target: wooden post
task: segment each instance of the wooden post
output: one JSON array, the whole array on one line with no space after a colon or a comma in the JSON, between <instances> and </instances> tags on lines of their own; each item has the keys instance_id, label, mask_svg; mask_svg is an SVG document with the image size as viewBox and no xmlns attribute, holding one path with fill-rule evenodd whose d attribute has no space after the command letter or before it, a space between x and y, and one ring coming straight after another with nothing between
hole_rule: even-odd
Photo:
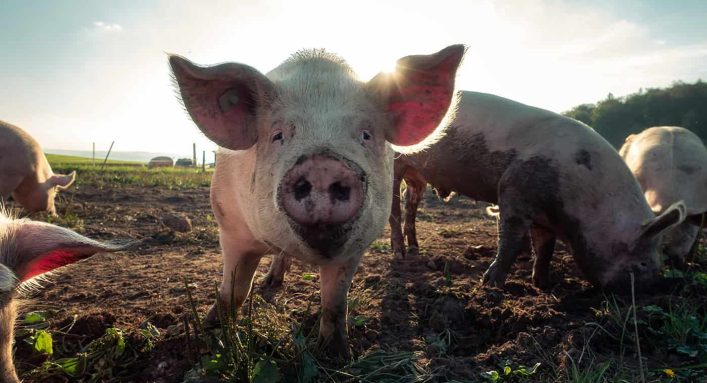
<instances>
[{"instance_id":1,"label":"wooden post","mask_svg":"<svg viewBox=\"0 0 707 383\"><path fill-rule=\"evenodd\" d=\"M95 142L93 142L92 157L92 165L95 166Z\"/></svg>"},{"instance_id":2,"label":"wooden post","mask_svg":"<svg viewBox=\"0 0 707 383\"><path fill-rule=\"evenodd\" d=\"M114 142L113 140L110 146L109 151L108 151L101 167L101 171L103 171L104 168L111 152L112 150L113 144L114 146Z\"/></svg>"},{"instance_id":3,"label":"wooden post","mask_svg":"<svg viewBox=\"0 0 707 383\"><path fill-rule=\"evenodd\" d=\"M193 167L197 168L197 162L196 147L196 143L193 143Z\"/></svg>"},{"instance_id":4,"label":"wooden post","mask_svg":"<svg viewBox=\"0 0 707 383\"><path fill-rule=\"evenodd\" d=\"M205 155L205 151L203 151L202 154L202 171L205 172L206 172L206 168Z\"/></svg>"}]
</instances>

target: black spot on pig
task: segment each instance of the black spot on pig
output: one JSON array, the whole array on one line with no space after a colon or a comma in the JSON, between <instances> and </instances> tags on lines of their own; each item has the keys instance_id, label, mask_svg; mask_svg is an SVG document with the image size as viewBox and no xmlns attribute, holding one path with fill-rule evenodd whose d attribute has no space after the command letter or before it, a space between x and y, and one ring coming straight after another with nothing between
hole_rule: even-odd
<instances>
[{"instance_id":1,"label":"black spot on pig","mask_svg":"<svg viewBox=\"0 0 707 383\"><path fill-rule=\"evenodd\" d=\"M552 159L540 156L535 156L512 165L513 169L508 169L514 173L507 181L517 194L516 197L526 205L524 215L539 216L544 216L553 228L546 228L565 240L573 250L573 256L579 267L588 279L594 283L598 282L598 277L603 271L604 265L596 264L596 258L592 243L588 243L583 233L585 229L582 221L566 212L565 205L573 201L563 199L560 186L562 182L558 168ZM581 152L589 153L583 150Z\"/></svg>"},{"instance_id":2,"label":"black spot on pig","mask_svg":"<svg viewBox=\"0 0 707 383\"><path fill-rule=\"evenodd\" d=\"M498 198L498 180L517 156L516 150L496 151L489 147L482 132L469 137L456 126L452 125L448 128L445 136L435 145L446 149L425 151L410 155L402 155L396 160L413 167L432 185L439 190L445 192L453 190L474 199L496 203ZM451 166L447 164L463 164L466 166Z\"/></svg>"},{"instance_id":3,"label":"black spot on pig","mask_svg":"<svg viewBox=\"0 0 707 383\"><path fill-rule=\"evenodd\" d=\"M582 165L586 167L588 170L592 170L592 159L591 155L587 150L583 149L580 150L575 153L575 161L578 165Z\"/></svg>"},{"instance_id":4,"label":"black spot on pig","mask_svg":"<svg viewBox=\"0 0 707 383\"><path fill-rule=\"evenodd\" d=\"M699 169L700 168L696 166L684 165L680 165L678 166L678 170L679 170L686 174L690 175L696 173Z\"/></svg>"}]
</instances>

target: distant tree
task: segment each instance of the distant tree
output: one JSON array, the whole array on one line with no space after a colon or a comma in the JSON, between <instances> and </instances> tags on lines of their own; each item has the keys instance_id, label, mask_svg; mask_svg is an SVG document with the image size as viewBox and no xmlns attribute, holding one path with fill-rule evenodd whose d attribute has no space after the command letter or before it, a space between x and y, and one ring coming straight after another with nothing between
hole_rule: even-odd
<instances>
[{"instance_id":1,"label":"distant tree","mask_svg":"<svg viewBox=\"0 0 707 383\"><path fill-rule=\"evenodd\" d=\"M582 104L575 107L569 111L565 112L564 115L573 118L586 124L591 125L593 120L592 119L592 113L595 108L595 104Z\"/></svg>"},{"instance_id":2,"label":"distant tree","mask_svg":"<svg viewBox=\"0 0 707 383\"><path fill-rule=\"evenodd\" d=\"M626 137L630 134L639 132L651 126L663 126L667 125L682 126L694 132L707 143L707 83L699 80L693 84L676 81L668 88L641 88L639 92L618 98L609 93L605 99L593 104L582 104L562 114L588 124L605 137L610 143L618 148L622 145Z\"/></svg>"}]
</instances>

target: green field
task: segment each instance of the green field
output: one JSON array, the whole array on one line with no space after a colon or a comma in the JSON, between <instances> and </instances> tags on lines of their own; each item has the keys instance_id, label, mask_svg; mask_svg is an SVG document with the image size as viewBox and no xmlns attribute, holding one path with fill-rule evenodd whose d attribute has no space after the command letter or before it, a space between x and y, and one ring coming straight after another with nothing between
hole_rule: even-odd
<instances>
[{"instance_id":1,"label":"green field","mask_svg":"<svg viewBox=\"0 0 707 383\"><path fill-rule=\"evenodd\" d=\"M72 156L53 154L44 154L52 166L73 165L94 165L94 162L92 158ZM109 159L105 165L117 166L144 166L144 163L133 161L122 161ZM103 159L97 159L95 161L95 165L100 165L103 163Z\"/></svg>"},{"instance_id":2,"label":"green field","mask_svg":"<svg viewBox=\"0 0 707 383\"><path fill-rule=\"evenodd\" d=\"M45 154L54 172L59 173L68 173L75 170L77 174L76 186L87 185L101 187L108 187L114 184L153 187L157 186L169 189L184 189L209 186L213 169L207 169L206 173L199 168L184 168L180 167L148 169L144 163L128 161L108 160L103 167L103 159L97 159L95 165L91 158L49 154Z\"/></svg>"}]
</instances>

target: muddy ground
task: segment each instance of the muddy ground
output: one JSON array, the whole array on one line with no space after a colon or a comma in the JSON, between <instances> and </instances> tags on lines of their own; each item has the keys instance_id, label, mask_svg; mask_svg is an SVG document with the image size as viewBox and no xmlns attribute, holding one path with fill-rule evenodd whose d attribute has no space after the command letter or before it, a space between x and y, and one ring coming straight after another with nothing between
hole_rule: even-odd
<instances>
[{"instance_id":1,"label":"muddy ground","mask_svg":"<svg viewBox=\"0 0 707 383\"><path fill-rule=\"evenodd\" d=\"M496 220L484 215L484 205L460 197L445 205L429 192L418 218L418 235L422 250L419 256L396 260L389 248L389 230L371 247L355 277L351 295L357 302L350 315L360 317L362 322L351 326L350 341L355 356L376 349L419 352L421 364L440 381L454 379L478 381L482 372L498 368L509 360L512 366L542 364L532 381L552 381L568 362L568 357L578 358L587 342L598 361L619 356L619 344L598 336L590 340L607 297L584 281L563 244L558 246L551 270L552 287L543 291L530 284L531 258L519 259L503 289L480 288L479 280L496 251ZM185 344L181 318L190 311L184 281L189 280L199 313L206 313L222 274L216 224L211 215L207 188L184 190L149 189L124 186L102 189L82 186L62 193L58 202L59 214L70 217L72 226L85 235L102 239L136 238L145 241L133 250L115 254L101 254L55 273L33 297L27 309L51 311L48 330L63 334L58 342L65 351L77 350L112 326L122 329L127 334L138 333L148 320L162 331L156 346L117 381L179 382L194 363ZM316 319L318 285L316 276L311 280L302 277L304 272L316 272L315 267L295 262L280 291L262 291L257 281L266 271L271 259L265 257L256 276L255 293L264 295L299 322L311 327ZM194 230L189 233L172 233L160 223L160 217L167 212L185 213L193 222ZM24 372L42 360L19 341L15 364ZM651 369L683 361L667 352L645 350ZM638 301L644 303L668 299L670 293L659 294L638 295ZM624 366L635 366L636 357L629 345L623 357Z\"/></svg>"}]
</instances>

